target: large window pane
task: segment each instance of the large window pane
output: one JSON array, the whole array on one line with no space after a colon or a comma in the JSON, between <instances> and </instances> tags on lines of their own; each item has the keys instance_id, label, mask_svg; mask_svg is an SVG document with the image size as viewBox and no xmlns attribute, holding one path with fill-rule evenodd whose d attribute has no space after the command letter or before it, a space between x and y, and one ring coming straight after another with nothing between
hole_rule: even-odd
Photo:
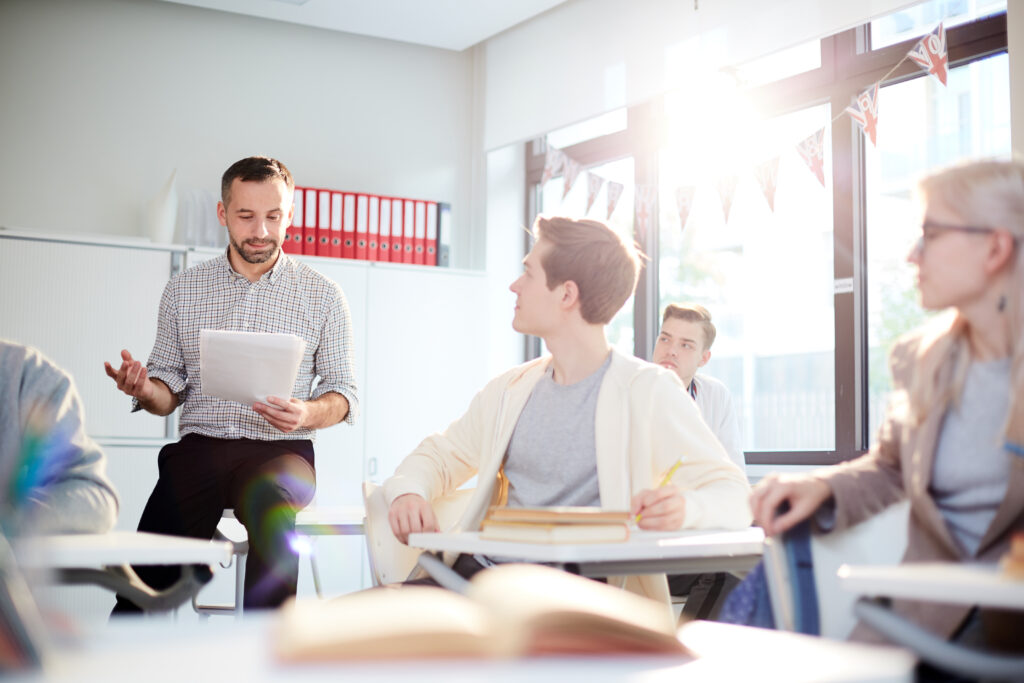
<instances>
[{"instance_id":1,"label":"large window pane","mask_svg":"<svg viewBox=\"0 0 1024 683\"><path fill-rule=\"evenodd\" d=\"M672 144L660 156L660 195L659 314L669 302L692 301L708 306L718 331L710 363L701 370L727 384L741 416L745 450L832 450L835 444L833 257L829 107L824 104L765 121L727 119L743 110L731 107L731 113L710 111L705 122L693 122L685 98L666 102ZM796 143L825 126L825 188L796 151ZM779 155L778 184L772 211L752 171L753 165ZM727 222L715 179L733 174L738 178ZM683 229L677 209L676 188L696 187L690 215Z\"/></svg>"},{"instance_id":2,"label":"large window pane","mask_svg":"<svg viewBox=\"0 0 1024 683\"><path fill-rule=\"evenodd\" d=\"M1010 155L1010 121L1008 57L1002 54L949 71L948 88L929 75L881 89L876 148L866 143L865 168L866 177L869 380L869 427L872 438L877 430L891 386L886 359L895 339L925 321L927 315L919 306L911 268L906 262L907 253L920 233L920 213L912 195L916 179L930 169L936 169L964 159Z\"/></svg>"},{"instance_id":3,"label":"large window pane","mask_svg":"<svg viewBox=\"0 0 1024 683\"><path fill-rule=\"evenodd\" d=\"M891 14L870 23L871 49L877 49L922 36L934 29L941 20L945 29L994 14L1005 12L1007 7L1007 0L930 0Z\"/></svg>"},{"instance_id":4,"label":"large window pane","mask_svg":"<svg viewBox=\"0 0 1024 683\"><path fill-rule=\"evenodd\" d=\"M557 177L544 184L542 191L541 212L549 216L565 216L578 219L587 218L603 222L630 242L634 240L633 232L634 182L634 162L629 157L581 171L569 193L563 197L564 177ZM634 355L633 297L630 298L608 326L607 332L610 343L624 354ZM587 171L594 173L608 181L620 183L624 188L611 218L607 218L607 181L601 188L589 212L587 210Z\"/></svg>"}]
</instances>

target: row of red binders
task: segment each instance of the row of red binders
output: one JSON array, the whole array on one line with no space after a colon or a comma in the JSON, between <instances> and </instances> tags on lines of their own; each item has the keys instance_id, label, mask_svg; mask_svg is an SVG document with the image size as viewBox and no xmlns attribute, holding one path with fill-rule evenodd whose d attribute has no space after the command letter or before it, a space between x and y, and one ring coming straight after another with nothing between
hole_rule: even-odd
<instances>
[{"instance_id":1,"label":"row of red binders","mask_svg":"<svg viewBox=\"0 0 1024 683\"><path fill-rule=\"evenodd\" d=\"M375 261L438 265L440 224L447 223L448 205L432 201L397 198L313 188L296 187L293 221L285 236L283 250L289 253Z\"/></svg>"}]
</instances>

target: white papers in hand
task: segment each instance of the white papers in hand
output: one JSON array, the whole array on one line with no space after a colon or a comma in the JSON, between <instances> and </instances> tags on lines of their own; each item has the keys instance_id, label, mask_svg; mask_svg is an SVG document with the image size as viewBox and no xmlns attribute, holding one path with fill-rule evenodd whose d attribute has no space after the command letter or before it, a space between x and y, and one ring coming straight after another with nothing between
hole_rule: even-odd
<instances>
[{"instance_id":1,"label":"white papers in hand","mask_svg":"<svg viewBox=\"0 0 1024 683\"><path fill-rule=\"evenodd\" d=\"M287 399L291 397L299 366L303 357L305 341L294 334L226 331L203 329L200 333L200 375L202 394L249 405L258 402L266 402L267 395Z\"/></svg>"}]
</instances>

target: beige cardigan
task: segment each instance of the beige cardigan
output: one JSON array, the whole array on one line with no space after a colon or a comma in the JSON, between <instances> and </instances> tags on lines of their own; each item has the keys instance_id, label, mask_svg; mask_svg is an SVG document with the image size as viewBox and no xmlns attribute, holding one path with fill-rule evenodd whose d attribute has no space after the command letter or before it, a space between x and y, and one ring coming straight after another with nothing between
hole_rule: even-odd
<instances>
[{"instance_id":1,"label":"beige cardigan","mask_svg":"<svg viewBox=\"0 0 1024 683\"><path fill-rule=\"evenodd\" d=\"M868 453L858 459L814 473L831 486L836 505L835 530L856 524L906 496L910 503L908 543L903 562L951 561L996 562L1007 551L1011 530L1024 530L1024 456L1007 451L1012 460L1010 477L1005 497L981 542L976 558L964 557L929 492L938 437L945 410L934 409L920 425L908 424L904 401L893 401L878 434L877 441ZM948 639L968 615L970 606L896 600L892 609L913 621ZM923 334L913 333L897 342L891 354L890 362L895 392L906 392L911 385ZM942 368L940 381L944 387L952 383L955 370L951 361ZM986 629L998 642L1003 640L990 626L1004 615L983 614ZM878 636L862 625L850 637L866 640L877 640ZM1019 427L1024 423L1024 412L1016 407L1010 423Z\"/></svg>"},{"instance_id":2,"label":"beige cardigan","mask_svg":"<svg viewBox=\"0 0 1024 683\"><path fill-rule=\"evenodd\" d=\"M745 528L751 521L746 480L701 418L700 413L675 374L657 366L613 351L612 361L601 384L596 407L596 449L598 477L602 507L609 509L628 509L634 493L654 486L681 455L684 461L672 479L684 492L686 512L683 528ZM401 494L416 493L431 501L450 493L476 474L479 484L455 530L478 530L489 505L504 503L506 493L501 468L514 427L532 391L552 360L548 356L516 367L492 380L472 401L467 412L442 432L429 436L403 461L383 486L389 506ZM664 574L610 579L613 583L667 603L669 596Z\"/></svg>"}]
</instances>

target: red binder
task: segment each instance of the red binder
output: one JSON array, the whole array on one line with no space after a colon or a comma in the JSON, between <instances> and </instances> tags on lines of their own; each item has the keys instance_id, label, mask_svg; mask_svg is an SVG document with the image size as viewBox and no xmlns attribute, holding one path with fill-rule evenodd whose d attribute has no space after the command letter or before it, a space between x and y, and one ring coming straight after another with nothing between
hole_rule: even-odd
<instances>
[{"instance_id":1,"label":"red binder","mask_svg":"<svg viewBox=\"0 0 1024 683\"><path fill-rule=\"evenodd\" d=\"M307 188L305 192L305 205L304 216L305 220L303 232L303 244L302 253L306 255L316 255L316 235L318 214L317 211L317 191L313 189Z\"/></svg>"},{"instance_id":2,"label":"red binder","mask_svg":"<svg viewBox=\"0 0 1024 683\"><path fill-rule=\"evenodd\" d=\"M416 210L415 221L414 256L414 263L423 265L425 261L426 223L426 202L422 201L415 201Z\"/></svg>"},{"instance_id":3,"label":"red binder","mask_svg":"<svg viewBox=\"0 0 1024 683\"><path fill-rule=\"evenodd\" d=\"M367 252L367 260L372 261L377 261L379 254L379 219L381 199L377 196L369 195L369 210L367 231L368 235Z\"/></svg>"},{"instance_id":4,"label":"red binder","mask_svg":"<svg viewBox=\"0 0 1024 683\"><path fill-rule=\"evenodd\" d=\"M330 256L331 224L331 194L329 190L318 190L318 207L317 240L316 255L326 257Z\"/></svg>"},{"instance_id":5,"label":"red binder","mask_svg":"<svg viewBox=\"0 0 1024 683\"><path fill-rule=\"evenodd\" d=\"M355 258L359 260L367 260L367 242L368 236L367 232L368 220L368 196L364 194L357 194L357 202L356 239Z\"/></svg>"},{"instance_id":6,"label":"red binder","mask_svg":"<svg viewBox=\"0 0 1024 683\"><path fill-rule=\"evenodd\" d=\"M342 251L342 213L343 197L341 192L331 192L331 202L330 233L331 237L329 255L334 258L340 258Z\"/></svg>"},{"instance_id":7,"label":"red binder","mask_svg":"<svg viewBox=\"0 0 1024 683\"><path fill-rule=\"evenodd\" d=\"M403 228L403 263L414 263L415 217L414 219L415 207L415 201L406 199L402 200L404 205Z\"/></svg>"},{"instance_id":8,"label":"red binder","mask_svg":"<svg viewBox=\"0 0 1024 683\"><path fill-rule=\"evenodd\" d=\"M380 197L379 230L378 243L379 247L377 261L386 262L390 260L391 209L392 201L390 198Z\"/></svg>"},{"instance_id":9,"label":"red binder","mask_svg":"<svg viewBox=\"0 0 1024 683\"><path fill-rule=\"evenodd\" d=\"M391 253L390 262L402 262L404 254L403 219L404 210L403 207L403 200L398 198L392 198Z\"/></svg>"},{"instance_id":10,"label":"red binder","mask_svg":"<svg viewBox=\"0 0 1024 683\"><path fill-rule=\"evenodd\" d=\"M426 213L426 227L425 256L424 261L425 265L433 266L437 265L438 222L438 204L435 202L427 202Z\"/></svg>"},{"instance_id":11,"label":"red binder","mask_svg":"<svg viewBox=\"0 0 1024 683\"><path fill-rule=\"evenodd\" d=\"M342 257L351 259L355 257L356 206L356 195L349 193L344 193L344 203L342 237Z\"/></svg>"},{"instance_id":12,"label":"red binder","mask_svg":"<svg viewBox=\"0 0 1024 683\"><path fill-rule=\"evenodd\" d=\"M303 189L297 186L294 191L294 198L293 211L291 223L285 233L281 247L284 252L302 254L303 211L304 207L304 202Z\"/></svg>"}]
</instances>

